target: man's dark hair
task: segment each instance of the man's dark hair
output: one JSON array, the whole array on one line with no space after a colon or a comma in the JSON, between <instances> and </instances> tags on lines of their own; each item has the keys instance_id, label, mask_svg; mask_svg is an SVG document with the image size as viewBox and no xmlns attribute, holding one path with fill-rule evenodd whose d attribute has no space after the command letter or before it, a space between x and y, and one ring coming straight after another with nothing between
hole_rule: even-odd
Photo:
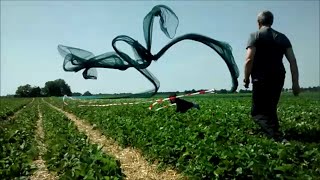
<instances>
[{"instance_id":1,"label":"man's dark hair","mask_svg":"<svg viewBox=\"0 0 320 180\"><path fill-rule=\"evenodd\" d=\"M269 11L263 11L259 13L258 16L258 21L261 25L266 26L271 26L273 23L274 18L273 14Z\"/></svg>"}]
</instances>

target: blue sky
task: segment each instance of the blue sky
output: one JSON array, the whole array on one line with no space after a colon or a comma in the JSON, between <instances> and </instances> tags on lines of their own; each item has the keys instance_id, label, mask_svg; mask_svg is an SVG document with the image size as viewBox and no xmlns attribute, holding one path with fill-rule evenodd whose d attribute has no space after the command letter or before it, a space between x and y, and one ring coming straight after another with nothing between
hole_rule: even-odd
<instances>
[{"instance_id":1,"label":"blue sky","mask_svg":"<svg viewBox=\"0 0 320 180\"><path fill-rule=\"evenodd\" d=\"M63 59L57 51L58 44L81 48L92 52L96 55L112 51L111 41L118 35L127 35L145 45L142 26L143 18L155 5L162 4L169 6L179 18L179 25L177 30L176 37L187 33L196 33L208 36L214 39L227 42L232 46L234 57L240 71L239 84L238 90L243 88L242 84L245 47L250 33L257 30L256 16L261 11L266 9L272 11L275 17L273 28L287 35L293 45L297 60L300 73L300 86L305 87L319 85L319 58L319 1L180 1L154 1L57 1L53 2L41 1L1 1L1 95L14 94L18 86L27 84L43 87L46 81L62 78L70 85L73 92L84 92L88 90L93 93L138 92L151 88L151 84L134 69L123 71L108 69L98 69L98 80L85 80L82 76L82 71L77 73L63 71L62 67ZM226 89L231 89L231 77L226 65L216 53L203 44L190 41L184 41L173 46L158 62L153 62L148 69L160 80L160 91L164 91L207 88ZM152 53L158 52L164 45L170 41L160 30L157 17L154 24L153 45ZM286 89L291 87L291 76L288 61L284 58L287 75L285 85Z\"/></svg>"}]
</instances>

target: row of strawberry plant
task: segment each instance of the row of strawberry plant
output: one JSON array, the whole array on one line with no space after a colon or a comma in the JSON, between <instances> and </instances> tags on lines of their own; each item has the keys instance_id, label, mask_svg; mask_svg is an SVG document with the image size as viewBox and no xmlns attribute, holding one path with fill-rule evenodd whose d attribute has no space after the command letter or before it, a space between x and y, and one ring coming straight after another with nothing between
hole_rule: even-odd
<instances>
[{"instance_id":1,"label":"row of strawberry plant","mask_svg":"<svg viewBox=\"0 0 320 180\"><path fill-rule=\"evenodd\" d=\"M32 100L31 98L0 98L0 120L5 120L8 116L12 116L15 112L22 108Z\"/></svg>"},{"instance_id":2,"label":"row of strawberry plant","mask_svg":"<svg viewBox=\"0 0 320 180\"><path fill-rule=\"evenodd\" d=\"M307 93L301 97L297 99L297 98L284 97L284 101L280 101L280 105L279 112L283 128L286 134L288 140L296 140L304 142L311 142L320 143L320 93Z\"/></svg>"},{"instance_id":3,"label":"row of strawberry plant","mask_svg":"<svg viewBox=\"0 0 320 180\"><path fill-rule=\"evenodd\" d=\"M145 105L133 106L126 106L85 108L74 105L66 106L66 110L97 125L105 134L112 137L124 146L134 146L142 150L150 160L156 160L163 164L172 165L193 178L249 178L268 179L277 177L282 178L290 178L299 177L305 179L311 177L318 177L320 173L320 156L318 143L307 143L296 141L291 141L291 145L284 145L274 142L263 135L249 117L250 111L250 97L238 97L230 94L231 99L227 96L219 98L192 98L204 107L200 111L192 110L184 114L176 114L172 108L157 112L152 112L145 109ZM303 112L305 107L315 115L319 112L312 110L320 107L316 100L302 97L293 99L291 95L282 99L280 110L281 116L281 107L286 107L292 105L292 101L299 106L294 108L295 112ZM306 122L313 122L314 127L307 127L318 130L320 122L307 116ZM289 128L286 123L287 118L284 114L283 129Z\"/></svg>"},{"instance_id":4,"label":"row of strawberry plant","mask_svg":"<svg viewBox=\"0 0 320 180\"><path fill-rule=\"evenodd\" d=\"M122 179L123 175L121 170L119 161L112 157L103 153L99 147L94 144L90 144L88 138L85 134L78 131L74 123L61 113L53 109L46 104L43 103L41 109L43 116L45 135L45 142L47 145L47 152L44 157L47 163L48 169L51 171L56 171L62 179L101 179Z\"/></svg>"},{"instance_id":5,"label":"row of strawberry plant","mask_svg":"<svg viewBox=\"0 0 320 180\"><path fill-rule=\"evenodd\" d=\"M38 153L37 144L34 138L36 122L38 118L35 103L33 103L16 116L12 121L0 121L0 179L10 179L21 178L23 179L29 176L33 172L34 168L32 165L32 161L37 157ZM23 104L27 101L21 100L21 102L15 101L19 104Z\"/></svg>"}]
</instances>

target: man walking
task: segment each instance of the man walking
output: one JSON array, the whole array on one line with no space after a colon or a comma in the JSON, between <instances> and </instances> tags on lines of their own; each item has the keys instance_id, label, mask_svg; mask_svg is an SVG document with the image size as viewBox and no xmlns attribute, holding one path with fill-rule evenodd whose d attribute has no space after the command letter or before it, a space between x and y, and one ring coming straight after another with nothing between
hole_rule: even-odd
<instances>
[{"instance_id":1,"label":"man walking","mask_svg":"<svg viewBox=\"0 0 320 180\"><path fill-rule=\"evenodd\" d=\"M255 122L259 124L266 134L277 141L282 141L283 139L282 135L279 130L279 124L277 114L277 106L284 83L286 72L282 61L284 54L289 61L292 78L292 86L293 94L297 96L300 90L298 76L298 69L295 57L290 40L283 34L271 28L274 18L273 14L269 11L264 11L259 13L257 18L259 30L251 34L246 48L247 50L245 64L245 70L244 84L247 89L249 87L250 79L250 74L253 86L252 91L252 105L251 114Z\"/></svg>"}]
</instances>

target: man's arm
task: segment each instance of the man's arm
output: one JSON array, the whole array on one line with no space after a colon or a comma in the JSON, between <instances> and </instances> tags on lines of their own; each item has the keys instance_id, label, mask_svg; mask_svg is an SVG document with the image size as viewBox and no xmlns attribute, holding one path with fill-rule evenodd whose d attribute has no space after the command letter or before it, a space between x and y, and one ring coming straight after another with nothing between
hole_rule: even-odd
<instances>
[{"instance_id":1,"label":"man's arm","mask_svg":"<svg viewBox=\"0 0 320 180\"><path fill-rule=\"evenodd\" d=\"M251 74L253 62L256 50L256 48L252 46L247 48L245 63L245 69L244 67L245 76L244 78L245 88L248 88L249 87L250 79L249 79Z\"/></svg>"},{"instance_id":2,"label":"man's arm","mask_svg":"<svg viewBox=\"0 0 320 180\"><path fill-rule=\"evenodd\" d=\"M294 95L298 95L300 91L299 82L299 75L298 68L295 56L292 48L291 47L286 49L285 55L290 64L290 68L292 77L292 87Z\"/></svg>"}]
</instances>

